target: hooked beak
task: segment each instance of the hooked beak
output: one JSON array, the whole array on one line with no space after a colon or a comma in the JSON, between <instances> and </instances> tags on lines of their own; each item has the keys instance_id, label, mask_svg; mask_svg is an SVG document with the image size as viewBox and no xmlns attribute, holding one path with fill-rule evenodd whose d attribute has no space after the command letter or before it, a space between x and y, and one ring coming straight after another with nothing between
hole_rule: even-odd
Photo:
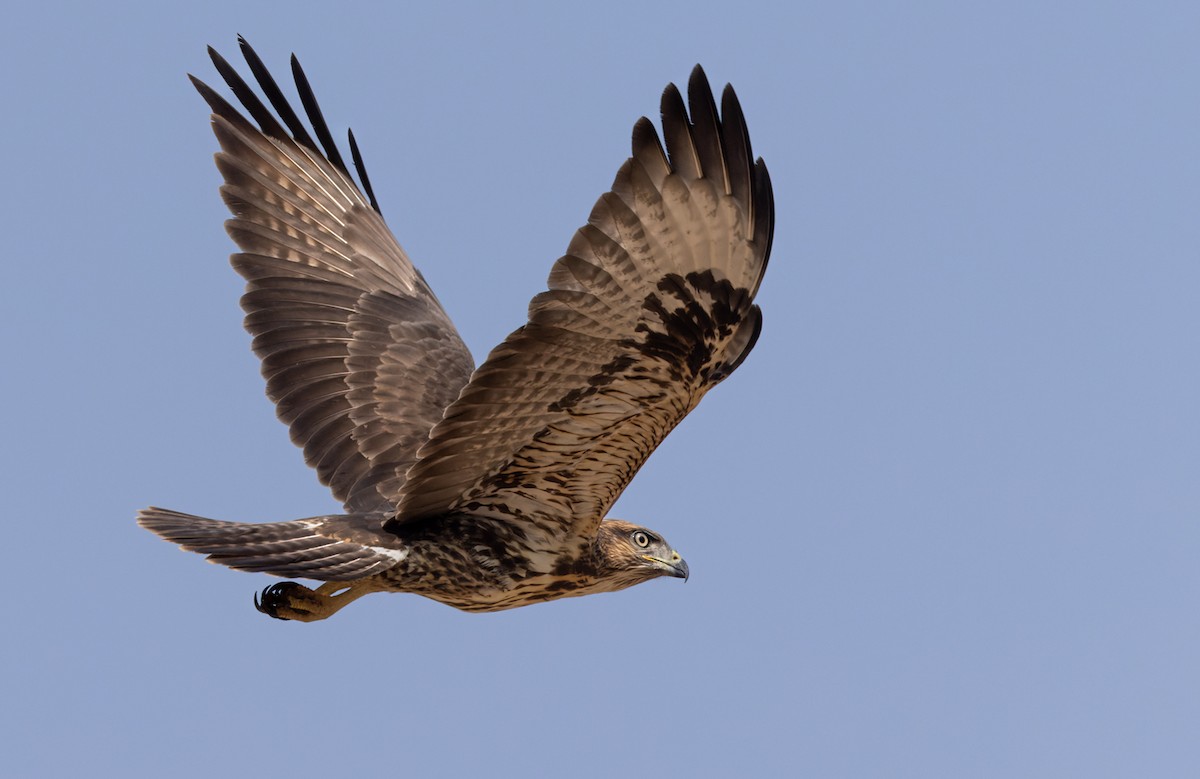
<instances>
[{"instance_id":1,"label":"hooked beak","mask_svg":"<svg viewBox=\"0 0 1200 779\"><path fill-rule=\"evenodd\" d=\"M686 582L689 577L689 569L687 564L678 553L672 550L670 558L666 560L650 556L644 556L645 559L654 563L658 566L663 569L665 574L677 578L683 578Z\"/></svg>"}]
</instances>

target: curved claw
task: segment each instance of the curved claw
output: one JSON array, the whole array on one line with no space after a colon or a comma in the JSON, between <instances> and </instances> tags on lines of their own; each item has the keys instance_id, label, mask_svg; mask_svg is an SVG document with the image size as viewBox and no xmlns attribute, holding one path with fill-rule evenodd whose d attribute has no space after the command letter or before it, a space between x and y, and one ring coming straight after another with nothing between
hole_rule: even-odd
<instances>
[{"instance_id":1,"label":"curved claw","mask_svg":"<svg viewBox=\"0 0 1200 779\"><path fill-rule=\"evenodd\" d=\"M291 618L279 614L281 607L286 607L291 604L293 595L299 595L303 593L311 593L308 589L294 582L287 581L273 584L265 588L261 594L263 600L259 601L259 594L255 593L253 600L256 610L273 618L287 621Z\"/></svg>"}]
</instances>

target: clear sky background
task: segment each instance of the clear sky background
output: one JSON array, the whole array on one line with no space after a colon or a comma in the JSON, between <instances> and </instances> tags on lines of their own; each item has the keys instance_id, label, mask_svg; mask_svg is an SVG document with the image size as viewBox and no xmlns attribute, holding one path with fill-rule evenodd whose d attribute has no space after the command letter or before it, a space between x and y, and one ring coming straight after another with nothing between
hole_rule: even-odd
<instances>
[{"instance_id":1,"label":"clear sky background","mask_svg":"<svg viewBox=\"0 0 1200 779\"><path fill-rule=\"evenodd\" d=\"M1194 3L590 3L586 4L151 3L21 4L7 11L0 35L4 147L3 250L5 549L0 772L10 776L378 775L959 777L1200 776L1200 8ZM468 615L414 596L372 595L321 624L279 623L253 611L251 594L274 580L209 565L137 528L133 514L148 503L231 520L282 520L338 510L274 418L241 322L206 107L185 80L189 71L217 84L204 45L234 56L242 32L281 75L293 50L301 57L335 131L354 126L388 222L435 289L478 358L524 319L526 305L627 154L635 118L656 115L660 90L701 61L716 86L732 80L775 184L777 221L773 260L760 294L766 328L753 356L661 446L613 512L661 531L689 560L693 577L491 615Z\"/></svg>"}]
</instances>

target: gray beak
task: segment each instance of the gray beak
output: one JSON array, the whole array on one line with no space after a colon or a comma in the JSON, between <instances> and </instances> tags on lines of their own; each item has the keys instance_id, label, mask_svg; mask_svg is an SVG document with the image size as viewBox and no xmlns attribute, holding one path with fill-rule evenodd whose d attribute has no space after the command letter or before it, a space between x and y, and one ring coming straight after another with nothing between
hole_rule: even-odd
<instances>
[{"instance_id":1,"label":"gray beak","mask_svg":"<svg viewBox=\"0 0 1200 779\"><path fill-rule=\"evenodd\" d=\"M666 575L687 580L689 576L689 569L687 564L679 554L672 549L668 558L655 557L650 555L643 555L641 558L652 563Z\"/></svg>"},{"instance_id":2,"label":"gray beak","mask_svg":"<svg viewBox=\"0 0 1200 779\"><path fill-rule=\"evenodd\" d=\"M673 552L670 560L668 566L671 576L678 578L682 578L686 581L689 577L689 569L687 564L677 552Z\"/></svg>"}]
</instances>

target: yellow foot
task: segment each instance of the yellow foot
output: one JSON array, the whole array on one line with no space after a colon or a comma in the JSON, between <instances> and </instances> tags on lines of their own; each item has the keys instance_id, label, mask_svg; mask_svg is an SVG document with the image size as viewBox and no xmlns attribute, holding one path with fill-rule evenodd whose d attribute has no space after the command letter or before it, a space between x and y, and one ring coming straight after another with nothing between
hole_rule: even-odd
<instances>
[{"instance_id":1,"label":"yellow foot","mask_svg":"<svg viewBox=\"0 0 1200 779\"><path fill-rule=\"evenodd\" d=\"M257 593L253 599L257 610L276 619L310 622L327 618L352 601L373 590L369 587L341 582L326 582L315 591L295 582L288 581L271 585L262 591L260 599Z\"/></svg>"}]
</instances>

